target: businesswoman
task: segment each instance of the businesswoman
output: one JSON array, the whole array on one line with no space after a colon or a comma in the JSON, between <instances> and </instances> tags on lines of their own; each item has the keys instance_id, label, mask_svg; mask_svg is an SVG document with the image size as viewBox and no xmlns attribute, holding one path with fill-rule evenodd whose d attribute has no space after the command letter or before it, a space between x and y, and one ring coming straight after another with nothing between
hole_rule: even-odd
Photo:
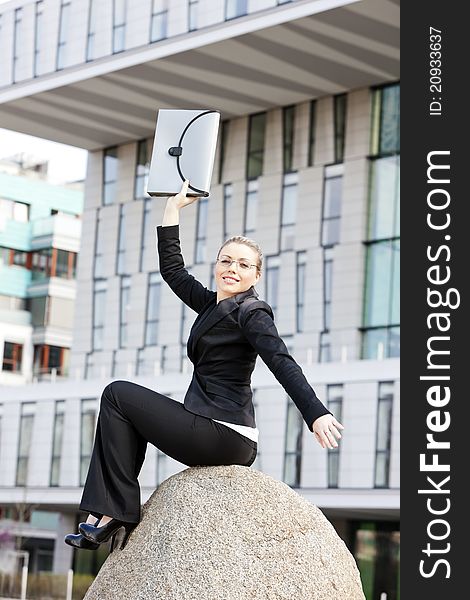
<instances>
[{"instance_id":1,"label":"businesswoman","mask_svg":"<svg viewBox=\"0 0 470 600\"><path fill-rule=\"evenodd\" d=\"M140 488L137 480L149 442L174 459L188 466L236 464L250 466L256 458L258 435L254 415L250 382L257 355L261 357L296 404L310 430L323 448L336 448L342 426L319 400L278 334L269 305L259 299L254 287L261 277L262 255L257 243L242 237L230 238L220 249L215 267L216 292L210 291L186 271L180 247L179 234L179 211L197 199L186 196L188 185L187 180L178 195L168 198L161 226L157 228L161 275L178 297L198 314L191 330L187 345L188 356L194 365L194 373L183 404L157 392L127 381L114 381L105 388L102 395L94 447L80 507L90 513L87 522L79 525L80 534L69 534L64 540L70 545L81 548L94 549L109 539L123 526L126 532L121 548L140 519Z\"/></svg>"}]
</instances>

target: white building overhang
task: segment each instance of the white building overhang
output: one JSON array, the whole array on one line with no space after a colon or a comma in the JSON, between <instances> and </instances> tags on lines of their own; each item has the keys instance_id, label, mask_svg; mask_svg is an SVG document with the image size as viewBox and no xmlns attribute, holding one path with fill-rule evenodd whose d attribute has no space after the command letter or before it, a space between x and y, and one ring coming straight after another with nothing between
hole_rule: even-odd
<instances>
[{"instance_id":1,"label":"white building overhang","mask_svg":"<svg viewBox=\"0 0 470 600\"><path fill-rule=\"evenodd\" d=\"M92 150L153 136L157 111L161 108L203 108L220 110L224 119L252 113L399 79L399 0L308 0L294 3L257 13L117 54L12 85L0 91L0 127Z\"/></svg>"}]
</instances>

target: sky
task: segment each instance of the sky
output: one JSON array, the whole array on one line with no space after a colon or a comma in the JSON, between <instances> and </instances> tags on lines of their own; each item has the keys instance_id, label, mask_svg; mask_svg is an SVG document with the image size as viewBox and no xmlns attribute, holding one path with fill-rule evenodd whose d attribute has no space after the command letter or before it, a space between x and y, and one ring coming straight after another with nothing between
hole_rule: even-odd
<instances>
[{"instance_id":1,"label":"sky","mask_svg":"<svg viewBox=\"0 0 470 600\"><path fill-rule=\"evenodd\" d=\"M65 182L81 180L85 178L87 151L64 145L52 142L0 128L0 159L24 152L40 159L49 159L49 181L59 184ZM8 0L0 0L0 5L5 4Z\"/></svg>"},{"instance_id":2,"label":"sky","mask_svg":"<svg viewBox=\"0 0 470 600\"><path fill-rule=\"evenodd\" d=\"M57 184L73 181L81 180L85 179L86 169L87 151L73 147L14 132L4 129L0 129L0 159L8 157L18 153L25 153L36 158L49 160L48 180L52 183Z\"/></svg>"}]
</instances>

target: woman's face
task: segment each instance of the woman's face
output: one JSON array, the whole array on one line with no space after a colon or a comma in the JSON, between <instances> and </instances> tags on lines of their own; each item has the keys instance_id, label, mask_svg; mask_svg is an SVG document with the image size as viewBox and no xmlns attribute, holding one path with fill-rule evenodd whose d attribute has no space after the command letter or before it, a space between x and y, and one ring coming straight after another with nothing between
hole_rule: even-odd
<instances>
[{"instance_id":1,"label":"woman's face","mask_svg":"<svg viewBox=\"0 0 470 600\"><path fill-rule=\"evenodd\" d=\"M215 265L215 279L217 291L217 301L227 298L248 290L252 286L258 282L261 276L257 268L258 260L258 253L247 245L231 242L222 248L219 254L218 259Z\"/></svg>"}]
</instances>

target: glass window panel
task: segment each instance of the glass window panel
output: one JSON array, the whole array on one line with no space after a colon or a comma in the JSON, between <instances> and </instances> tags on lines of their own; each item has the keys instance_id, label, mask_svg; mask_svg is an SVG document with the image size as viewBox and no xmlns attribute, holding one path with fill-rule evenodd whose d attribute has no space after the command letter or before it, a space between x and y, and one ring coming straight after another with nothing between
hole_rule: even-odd
<instances>
[{"instance_id":1,"label":"glass window panel","mask_svg":"<svg viewBox=\"0 0 470 600\"><path fill-rule=\"evenodd\" d=\"M391 247L391 243L387 241L373 244L369 246L367 254L367 267L366 276L367 280L366 289L365 325L370 326L385 325L389 324L390 303L392 254Z\"/></svg>"},{"instance_id":2,"label":"glass window panel","mask_svg":"<svg viewBox=\"0 0 470 600\"><path fill-rule=\"evenodd\" d=\"M188 17L189 27L189 31L193 31L193 30L197 29L198 6L198 1L196 0L189 0L189 13Z\"/></svg>"},{"instance_id":3,"label":"glass window panel","mask_svg":"<svg viewBox=\"0 0 470 600\"><path fill-rule=\"evenodd\" d=\"M20 438L19 449L19 455L23 457L29 456L33 424L34 419L34 415L22 415L21 420Z\"/></svg>"},{"instance_id":4,"label":"glass window panel","mask_svg":"<svg viewBox=\"0 0 470 600\"><path fill-rule=\"evenodd\" d=\"M340 454L337 449L328 449L328 487L333 488L337 488L339 484L339 460Z\"/></svg>"},{"instance_id":5,"label":"glass window panel","mask_svg":"<svg viewBox=\"0 0 470 600\"><path fill-rule=\"evenodd\" d=\"M198 227L197 234L198 238L205 237L207 232L207 224L208 204L207 199L200 199L198 202L199 211L198 212Z\"/></svg>"},{"instance_id":6,"label":"glass window panel","mask_svg":"<svg viewBox=\"0 0 470 600\"><path fill-rule=\"evenodd\" d=\"M325 302L331 302L332 296L332 272L333 260L324 260L324 283L325 287L324 292L324 298Z\"/></svg>"},{"instance_id":7,"label":"glass window panel","mask_svg":"<svg viewBox=\"0 0 470 600\"><path fill-rule=\"evenodd\" d=\"M400 357L400 327L391 327L389 333L389 357L393 358L394 357Z\"/></svg>"},{"instance_id":8,"label":"glass window panel","mask_svg":"<svg viewBox=\"0 0 470 600\"><path fill-rule=\"evenodd\" d=\"M235 18L247 14L247 0L226 0L226 19Z\"/></svg>"},{"instance_id":9,"label":"glass window panel","mask_svg":"<svg viewBox=\"0 0 470 600\"><path fill-rule=\"evenodd\" d=\"M310 104L310 109L309 132L309 140L308 161L308 165L312 167L314 160L315 139L316 107L316 102L314 99Z\"/></svg>"},{"instance_id":10,"label":"glass window panel","mask_svg":"<svg viewBox=\"0 0 470 600\"><path fill-rule=\"evenodd\" d=\"M324 205L323 218L340 217L341 213L342 188L343 186L343 177L325 178Z\"/></svg>"},{"instance_id":11,"label":"glass window panel","mask_svg":"<svg viewBox=\"0 0 470 600\"><path fill-rule=\"evenodd\" d=\"M148 320L154 320L158 319L160 308L160 303L161 285L158 281L158 283L152 283L149 287L148 310Z\"/></svg>"},{"instance_id":12,"label":"glass window panel","mask_svg":"<svg viewBox=\"0 0 470 600\"><path fill-rule=\"evenodd\" d=\"M285 452L299 452L301 448L302 422L303 423L301 414L293 403L290 401L288 402L287 419L286 442Z\"/></svg>"},{"instance_id":13,"label":"glass window panel","mask_svg":"<svg viewBox=\"0 0 470 600\"><path fill-rule=\"evenodd\" d=\"M58 486L59 482L60 472L60 457L52 457L51 466L51 470L50 485L53 486Z\"/></svg>"},{"instance_id":14,"label":"glass window panel","mask_svg":"<svg viewBox=\"0 0 470 600\"><path fill-rule=\"evenodd\" d=\"M114 0L114 25L121 25L125 23L126 17L126 0Z\"/></svg>"},{"instance_id":15,"label":"glass window panel","mask_svg":"<svg viewBox=\"0 0 470 600\"><path fill-rule=\"evenodd\" d=\"M267 301L273 308L277 307L278 291L279 269L277 265L271 266L269 256L267 260L266 277L266 295Z\"/></svg>"},{"instance_id":16,"label":"glass window panel","mask_svg":"<svg viewBox=\"0 0 470 600\"><path fill-rule=\"evenodd\" d=\"M384 357L387 346L388 332L386 328L381 328L377 329L372 329L364 332L363 343L363 359L375 359L380 357L381 349L383 347Z\"/></svg>"},{"instance_id":17,"label":"glass window panel","mask_svg":"<svg viewBox=\"0 0 470 600\"><path fill-rule=\"evenodd\" d=\"M297 456L294 454L285 454L284 473L284 481L287 485L294 486L296 481L296 468Z\"/></svg>"},{"instance_id":18,"label":"glass window panel","mask_svg":"<svg viewBox=\"0 0 470 600\"><path fill-rule=\"evenodd\" d=\"M400 321L400 240L395 240L391 242L392 260L392 281L391 300L390 323L393 324L398 324Z\"/></svg>"},{"instance_id":19,"label":"glass window panel","mask_svg":"<svg viewBox=\"0 0 470 600\"><path fill-rule=\"evenodd\" d=\"M283 146L284 150L283 155L283 168L284 172L288 172L292 170L293 149L294 131L295 110L295 106L291 106L283 108Z\"/></svg>"},{"instance_id":20,"label":"glass window panel","mask_svg":"<svg viewBox=\"0 0 470 600\"><path fill-rule=\"evenodd\" d=\"M326 246L335 244L339 242L340 232L340 218L331 218L323 221L322 235L322 245Z\"/></svg>"},{"instance_id":21,"label":"glass window panel","mask_svg":"<svg viewBox=\"0 0 470 600\"><path fill-rule=\"evenodd\" d=\"M392 405L391 401L385 400L381 400L379 403L378 411L377 450L389 450L390 440L391 412L392 410Z\"/></svg>"},{"instance_id":22,"label":"glass window panel","mask_svg":"<svg viewBox=\"0 0 470 600\"><path fill-rule=\"evenodd\" d=\"M375 487L388 487L388 458L386 453L376 453L375 478Z\"/></svg>"},{"instance_id":23,"label":"glass window panel","mask_svg":"<svg viewBox=\"0 0 470 600\"><path fill-rule=\"evenodd\" d=\"M328 332L322 332L320 336L320 345L319 362L331 362L331 348L330 337Z\"/></svg>"},{"instance_id":24,"label":"glass window panel","mask_svg":"<svg viewBox=\"0 0 470 600\"><path fill-rule=\"evenodd\" d=\"M24 486L26 483L27 468L28 462L28 458L19 457L17 462L17 466L16 485L20 486Z\"/></svg>"},{"instance_id":25,"label":"glass window panel","mask_svg":"<svg viewBox=\"0 0 470 600\"><path fill-rule=\"evenodd\" d=\"M105 301L106 293L103 289L95 292L94 314L95 318L95 325L103 325L104 321L105 309Z\"/></svg>"},{"instance_id":26,"label":"glass window panel","mask_svg":"<svg viewBox=\"0 0 470 600\"><path fill-rule=\"evenodd\" d=\"M104 182L106 183L116 181L117 177L118 167L118 162L117 147L113 147L105 150L104 153Z\"/></svg>"},{"instance_id":27,"label":"glass window panel","mask_svg":"<svg viewBox=\"0 0 470 600\"><path fill-rule=\"evenodd\" d=\"M296 223L297 190L297 185L287 185L289 186L284 186L283 191L282 213L281 220L281 225L292 225Z\"/></svg>"},{"instance_id":28,"label":"glass window panel","mask_svg":"<svg viewBox=\"0 0 470 600\"><path fill-rule=\"evenodd\" d=\"M258 195L258 191L247 192L246 201L246 208L245 229L245 233L253 232L256 228L257 205Z\"/></svg>"},{"instance_id":29,"label":"glass window panel","mask_svg":"<svg viewBox=\"0 0 470 600\"><path fill-rule=\"evenodd\" d=\"M380 153L400 152L400 85L394 85L382 88L381 132L380 139Z\"/></svg>"},{"instance_id":30,"label":"glass window panel","mask_svg":"<svg viewBox=\"0 0 470 600\"><path fill-rule=\"evenodd\" d=\"M399 229L399 212L397 214L399 202L399 177L400 161L399 157L386 157L372 161L371 165L370 182L370 205L369 228L369 240L392 237L398 233Z\"/></svg>"},{"instance_id":31,"label":"glass window panel","mask_svg":"<svg viewBox=\"0 0 470 600\"><path fill-rule=\"evenodd\" d=\"M231 228L233 221L233 216L232 212L233 208L233 188L232 184L225 184L224 187L224 240L230 236Z\"/></svg>"},{"instance_id":32,"label":"glass window panel","mask_svg":"<svg viewBox=\"0 0 470 600\"><path fill-rule=\"evenodd\" d=\"M62 2L61 12L60 29L59 37L59 41L62 45L66 43L69 35L69 30L70 8L70 2Z\"/></svg>"},{"instance_id":33,"label":"glass window panel","mask_svg":"<svg viewBox=\"0 0 470 600\"><path fill-rule=\"evenodd\" d=\"M334 97L334 125L335 147L335 162L342 162L344 158L345 135L346 121L346 113L347 97L345 93Z\"/></svg>"},{"instance_id":34,"label":"glass window panel","mask_svg":"<svg viewBox=\"0 0 470 600\"><path fill-rule=\"evenodd\" d=\"M151 30L151 42L157 41L163 39L167 37L167 11L152 15Z\"/></svg>"}]
</instances>

